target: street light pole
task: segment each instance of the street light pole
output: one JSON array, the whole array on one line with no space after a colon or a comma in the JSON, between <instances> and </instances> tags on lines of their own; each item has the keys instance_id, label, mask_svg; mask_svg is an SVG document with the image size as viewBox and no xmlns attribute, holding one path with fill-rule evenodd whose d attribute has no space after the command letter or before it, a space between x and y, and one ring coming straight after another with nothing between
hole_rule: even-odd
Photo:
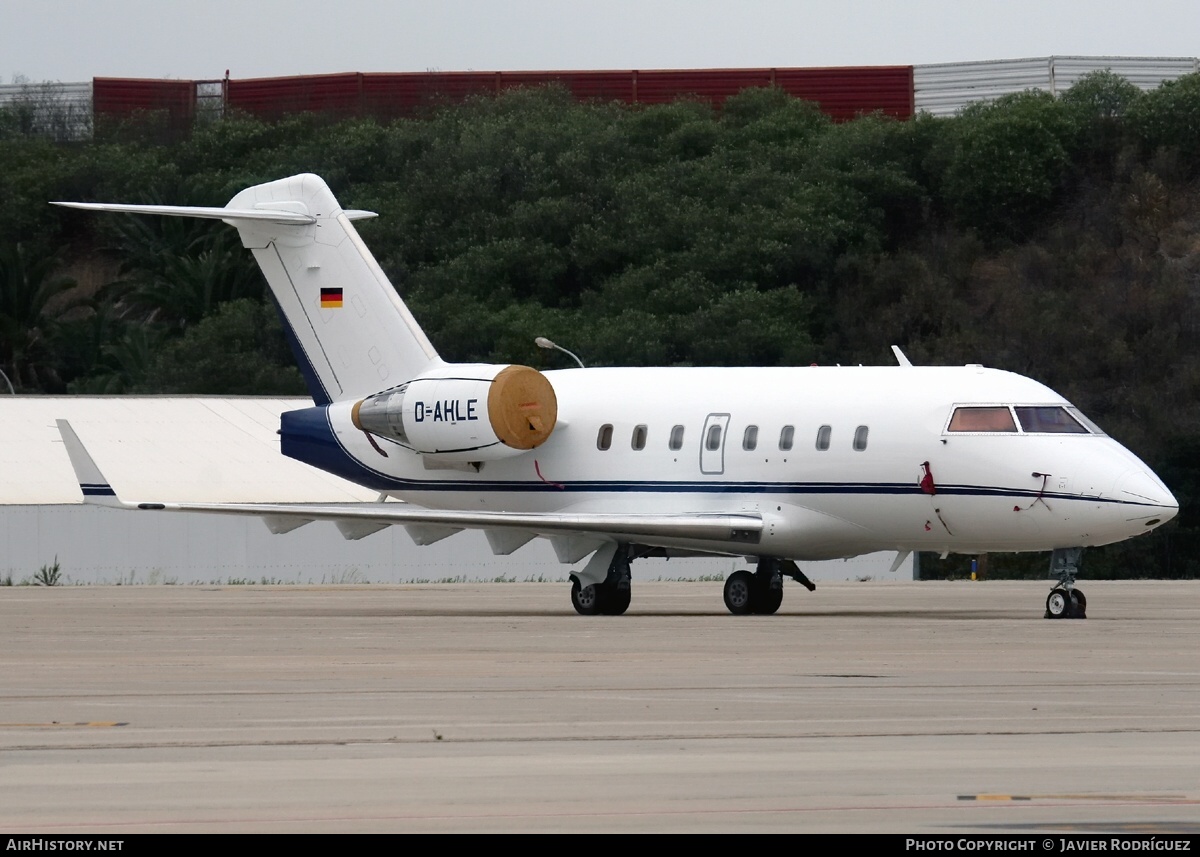
<instances>
[{"instance_id":1,"label":"street light pole","mask_svg":"<svg viewBox=\"0 0 1200 857\"><path fill-rule=\"evenodd\" d=\"M577 355L569 350L558 345L547 338L538 336L535 340L535 343L538 347L549 350L551 349L560 351L568 355L577 363L580 368L586 368L583 363Z\"/></svg>"}]
</instances>

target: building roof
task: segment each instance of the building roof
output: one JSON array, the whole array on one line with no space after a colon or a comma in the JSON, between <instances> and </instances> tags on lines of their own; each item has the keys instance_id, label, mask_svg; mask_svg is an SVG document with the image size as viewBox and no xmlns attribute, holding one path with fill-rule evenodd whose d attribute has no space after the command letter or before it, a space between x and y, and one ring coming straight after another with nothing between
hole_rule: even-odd
<instances>
[{"instance_id":1,"label":"building roof","mask_svg":"<svg viewBox=\"0 0 1200 857\"><path fill-rule=\"evenodd\" d=\"M375 493L281 455L277 432L281 412L312 406L305 398L211 397L156 397L0 396L0 504L57 504L82 502L82 496L55 426L56 419L68 419L102 471L124 499L139 500L214 502L349 502L374 500Z\"/></svg>"}]
</instances>

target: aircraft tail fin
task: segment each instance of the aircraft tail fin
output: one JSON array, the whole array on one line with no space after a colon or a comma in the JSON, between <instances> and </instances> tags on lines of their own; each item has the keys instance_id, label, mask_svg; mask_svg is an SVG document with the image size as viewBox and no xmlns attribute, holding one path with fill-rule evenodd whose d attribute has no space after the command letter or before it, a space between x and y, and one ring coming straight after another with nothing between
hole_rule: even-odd
<instances>
[{"instance_id":1,"label":"aircraft tail fin","mask_svg":"<svg viewBox=\"0 0 1200 857\"><path fill-rule=\"evenodd\" d=\"M55 203L82 209L219 219L237 228L244 246L252 251L264 274L314 401L319 405L364 397L405 382L443 362L350 222L374 216L371 212L342 209L326 183L317 175L303 174L247 188L236 195L224 208L96 203Z\"/></svg>"}]
</instances>

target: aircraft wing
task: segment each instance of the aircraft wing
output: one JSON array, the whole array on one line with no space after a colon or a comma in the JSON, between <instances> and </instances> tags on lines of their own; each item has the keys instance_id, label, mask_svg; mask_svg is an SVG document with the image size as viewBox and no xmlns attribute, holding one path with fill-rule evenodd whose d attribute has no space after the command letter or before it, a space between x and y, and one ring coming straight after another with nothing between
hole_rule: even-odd
<instances>
[{"instance_id":1,"label":"aircraft wing","mask_svg":"<svg viewBox=\"0 0 1200 857\"><path fill-rule=\"evenodd\" d=\"M418 544L429 544L464 529L484 529L495 553L508 553L535 537L586 537L573 543L556 539L555 546L561 560L574 563L607 542L625 541L667 547L696 542L718 542L750 545L759 543L764 522L758 513L629 514L480 512L428 509L404 503L299 504L128 502L119 498L66 419L56 421L86 503L130 510L154 510L259 516L273 532L283 533L317 519L335 522L345 538L360 538L392 525L404 526Z\"/></svg>"}]
</instances>

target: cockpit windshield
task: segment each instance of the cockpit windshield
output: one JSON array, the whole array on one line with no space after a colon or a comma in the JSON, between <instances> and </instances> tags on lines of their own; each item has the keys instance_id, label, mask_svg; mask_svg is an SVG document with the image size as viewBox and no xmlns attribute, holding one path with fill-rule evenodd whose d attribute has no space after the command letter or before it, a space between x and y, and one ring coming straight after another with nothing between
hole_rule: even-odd
<instances>
[{"instance_id":1,"label":"cockpit windshield","mask_svg":"<svg viewBox=\"0 0 1200 857\"><path fill-rule=\"evenodd\" d=\"M1092 421L1077 408L1070 405L1066 410L1092 434L1106 436L1106 433L1097 424Z\"/></svg>"},{"instance_id":2,"label":"cockpit windshield","mask_svg":"<svg viewBox=\"0 0 1200 857\"><path fill-rule=\"evenodd\" d=\"M1024 407L1017 406L1015 409L1023 430L1027 432L1048 433L1087 433L1087 429L1071 416L1064 407L1050 406Z\"/></svg>"},{"instance_id":3,"label":"cockpit windshield","mask_svg":"<svg viewBox=\"0 0 1200 857\"><path fill-rule=\"evenodd\" d=\"M997 405L993 406L966 406L955 408L946 429L949 432L990 433L1039 433L1104 434L1101 430L1088 420L1076 408L1056 405Z\"/></svg>"},{"instance_id":4,"label":"cockpit windshield","mask_svg":"<svg viewBox=\"0 0 1200 857\"><path fill-rule=\"evenodd\" d=\"M949 424L948 431L953 432L1016 432L1017 428L1010 409L1006 407L964 407L956 408Z\"/></svg>"}]
</instances>

